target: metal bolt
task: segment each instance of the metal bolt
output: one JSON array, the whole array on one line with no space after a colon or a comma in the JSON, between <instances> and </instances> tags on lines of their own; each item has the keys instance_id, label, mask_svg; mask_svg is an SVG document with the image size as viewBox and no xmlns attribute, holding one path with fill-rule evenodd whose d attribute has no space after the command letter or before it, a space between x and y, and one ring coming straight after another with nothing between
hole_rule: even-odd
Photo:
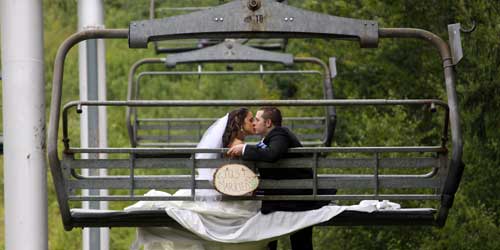
<instances>
[{"instance_id":1,"label":"metal bolt","mask_svg":"<svg viewBox=\"0 0 500 250\"><path fill-rule=\"evenodd\" d=\"M224 18L222 17L218 19L221 21L219 22L223 22L224 20Z\"/></svg>"},{"instance_id":2,"label":"metal bolt","mask_svg":"<svg viewBox=\"0 0 500 250\"><path fill-rule=\"evenodd\" d=\"M283 19L287 22L288 21L288 17L286 17Z\"/></svg>"},{"instance_id":3,"label":"metal bolt","mask_svg":"<svg viewBox=\"0 0 500 250\"><path fill-rule=\"evenodd\" d=\"M289 19L292 23L294 19L295 18L291 17Z\"/></svg>"},{"instance_id":4,"label":"metal bolt","mask_svg":"<svg viewBox=\"0 0 500 250\"><path fill-rule=\"evenodd\" d=\"M215 22L218 22L219 19L216 17L214 19Z\"/></svg>"},{"instance_id":5,"label":"metal bolt","mask_svg":"<svg viewBox=\"0 0 500 250\"><path fill-rule=\"evenodd\" d=\"M435 113L437 110L435 103L431 103L430 107L430 111L433 113Z\"/></svg>"},{"instance_id":6,"label":"metal bolt","mask_svg":"<svg viewBox=\"0 0 500 250\"><path fill-rule=\"evenodd\" d=\"M260 0L249 0L248 3L248 8L253 11L254 11L258 10L261 6L261 4Z\"/></svg>"}]
</instances>

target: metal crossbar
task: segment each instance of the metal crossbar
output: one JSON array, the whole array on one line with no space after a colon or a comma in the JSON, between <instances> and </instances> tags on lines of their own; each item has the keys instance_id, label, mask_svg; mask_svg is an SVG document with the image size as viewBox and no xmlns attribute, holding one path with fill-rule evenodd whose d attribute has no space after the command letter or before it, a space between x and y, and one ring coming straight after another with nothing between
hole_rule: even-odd
<instances>
[{"instance_id":1,"label":"metal crossbar","mask_svg":"<svg viewBox=\"0 0 500 250\"><path fill-rule=\"evenodd\" d=\"M157 147L165 147L175 145L190 145L195 146L200 139L204 132L217 118L138 118L135 123L135 140L137 146L155 145ZM322 141L324 134L315 131L322 131L325 127L325 117L285 117L283 120L283 126L289 127L293 131L294 131L301 142L306 145L322 145ZM306 134L297 132L301 129L307 129L314 132ZM255 136L245 138L248 141L256 141L259 139Z\"/></svg>"},{"instance_id":2,"label":"metal crossbar","mask_svg":"<svg viewBox=\"0 0 500 250\"><path fill-rule=\"evenodd\" d=\"M264 199L282 200L292 197L296 200L329 200L333 199L346 200L357 200L361 197L376 199L388 198L405 200L410 199L438 199L446 165L446 149L439 147L368 147L366 148L299 148L291 149L290 153L313 154L312 157L306 157L282 160L276 163L247 162L228 159L200 160L181 158L174 158L167 161L160 159L136 159L132 171L145 170L163 170L182 169L189 170L201 168L214 168L233 162L244 164L254 169L273 168L316 168L314 179L282 180L263 180L259 188L268 189L340 189L345 191L355 191L351 194L342 194L338 196L316 194L297 196L284 195L268 197L258 196L249 199ZM66 172L66 188L68 192L83 189L130 189L130 175L114 175L102 177L85 177L77 173L81 169L103 168L128 170L130 163L128 159L91 160L68 157L63 160L62 165ZM191 189L193 186L191 182L192 175L164 174L144 174L133 177L134 189ZM72 148L67 152L71 155L82 153L107 153L116 154L144 152L169 154L176 153L182 153L193 154L203 152L212 152L223 153L228 149L204 149L182 148L147 149L139 148ZM138 200L133 189L129 196L86 196L82 195L70 196L69 200ZM375 158L343 158L317 157L318 153L329 152L370 153L378 156ZM380 157L381 152L390 153L423 153L428 152L436 153L438 157ZM207 180L195 180L196 189L213 189L212 185ZM381 174L355 173L370 169L387 169L395 172ZM195 196L177 196L175 197L155 197L161 200L194 200ZM343 170L339 173L319 174L321 169ZM357 194L355 190L372 189L372 194ZM436 193L430 194L419 194L421 188L429 189ZM413 193L398 193L402 189L413 189ZM381 190L392 190L397 193L381 193ZM233 199L248 199L248 197L230 198ZM396 173L396 169L406 171Z\"/></svg>"},{"instance_id":3,"label":"metal crossbar","mask_svg":"<svg viewBox=\"0 0 500 250\"><path fill-rule=\"evenodd\" d=\"M186 101L182 100L178 101L143 100L123 101L71 101L64 106L62 118L63 124L63 139L66 150L69 149L68 126L68 113L70 108L76 108L78 113L85 106L114 106L137 107L186 107L241 106L357 106L400 105L420 105L440 107L445 110L445 119L443 127L442 146L446 144L448 127L448 114L449 110L446 103L437 99L396 100L368 99L351 99L349 100L234 100L230 101L226 100L204 100ZM153 146L162 146L162 140L156 140L158 138L135 134L135 138L134 142L138 141L137 138L144 140L150 140L155 139L155 141L149 142ZM195 145L191 142L181 141L177 141L165 146L178 146ZM192 135L176 135L177 139L191 139ZM316 138L314 134L306 135L308 139ZM170 120L149 120L147 121L168 121ZM314 145L314 142L305 144L306 145ZM206 121L203 119L199 119L195 121ZM201 134L200 125L198 137ZM305 117L300 120L307 120ZM183 121L178 119L174 121Z\"/></svg>"}]
</instances>

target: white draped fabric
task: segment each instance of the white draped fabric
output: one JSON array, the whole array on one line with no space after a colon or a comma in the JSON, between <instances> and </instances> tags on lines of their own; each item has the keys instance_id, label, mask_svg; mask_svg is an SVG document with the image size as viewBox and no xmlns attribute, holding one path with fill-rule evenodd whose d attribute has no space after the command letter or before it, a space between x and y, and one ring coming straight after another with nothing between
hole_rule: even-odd
<instances>
[{"instance_id":1,"label":"white draped fabric","mask_svg":"<svg viewBox=\"0 0 500 250\"><path fill-rule=\"evenodd\" d=\"M228 113L226 115L214 122L205 132L202 138L198 144L197 143L197 148L222 148L222 136L225 130L228 120ZM197 179L204 180L212 180L213 178L214 169L197 169L198 174ZM197 153L195 157L197 159L215 159L220 157L219 154L213 153Z\"/></svg>"},{"instance_id":2,"label":"white draped fabric","mask_svg":"<svg viewBox=\"0 0 500 250\"><path fill-rule=\"evenodd\" d=\"M224 249L255 250L265 249L268 242L282 236L312 225L327 221L345 210L371 212L380 209L399 209L399 204L388 202L366 201L354 206L328 206L315 210L300 212L276 212L265 215L260 213L261 201L218 201L221 195L214 190L196 190L196 201L141 201L124 209L128 211L151 209L164 209L166 213L181 225L183 229L165 227L161 228L137 228L137 239L130 249L137 250L143 245L145 250L220 250ZM197 148L222 148L222 135L227 124L228 114L219 119L206 131ZM214 169L199 169L197 179L212 180ZM210 153L198 153L196 159L216 159L220 154ZM172 194L154 190L150 190L145 196L168 196ZM173 196L189 196L191 191L183 189L176 192Z\"/></svg>"},{"instance_id":3,"label":"white draped fabric","mask_svg":"<svg viewBox=\"0 0 500 250\"><path fill-rule=\"evenodd\" d=\"M189 249L203 250L220 249L265 249L266 243L280 236L286 235L303 228L327 221L346 210L366 212L372 212L378 210L385 210L400 209L399 204L386 201L362 201L359 205L345 206L330 205L319 209L301 212L276 212L265 215L259 212L260 206L257 201L230 201L226 202L216 201L195 202L189 201L141 201L125 209L127 211L164 208L166 213L181 225L186 231L170 228L138 228L136 241L132 249L138 249L142 244L145 250L166 250ZM171 195L162 191L151 190L145 195L154 196ZM180 190L173 195L189 195L189 190Z\"/></svg>"}]
</instances>

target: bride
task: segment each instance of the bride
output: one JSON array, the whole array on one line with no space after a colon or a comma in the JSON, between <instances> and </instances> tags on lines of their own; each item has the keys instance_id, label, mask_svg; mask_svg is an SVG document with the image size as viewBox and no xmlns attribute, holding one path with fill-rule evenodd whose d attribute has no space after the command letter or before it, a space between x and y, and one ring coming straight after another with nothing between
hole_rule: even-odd
<instances>
[{"instance_id":1,"label":"bride","mask_svg":"<svg viewBox=\"0 0 500 250\"><path fill-rule=\"evenodd\" d=\"M182 227L137 228L137 237L130 249L139 250L142 245L145 250L223 250L228 249L249 250L267 250L267 244L277 238L307 227L326 221L346 210L369 212L379 209L377 201L351 206L325 206L319 209L299 212L287 212L277 211L266 215L260 212L261 202L256 200L240 201L221 201L221 195L215 189L195 189L195 201L141 201L124 209L128 211L151 209L162 209ZM252 112L245 108L240 108L230 112L212 124L204 134L196 148L225 148L244 143L245 136L253 133ZM214 169L197 169L197 179L212 181ZM222 157L220 153L196 153L196 159L214 159ZM144 195L155 196L168 196L172 194L153 190ZM174 196L190 196L191 190L182 189L175 192Z\"/></svg>"},{"instance_id":2,"label":"bride","mask_svg":"<svg viewBox=\"0 0 500 250\"><path fill-rule=\"evenodd\" d=\"M192 219L202 219L206 222L215 223L212 229L219 230L218 234L223 235L235 234L232 229L242 224L260 211L261 201L220 201L221 194L213 189L196 189L195 201L180 201L148 202L142 201L124 209L128 211L139 209L164 207L171 217L182 219L180 224L189 229L193 225L183 225L184 223L189 224ZM269 240L249 243L224 243L212 242L182 230L163 227L165 228L138 228L136 241L131 249L139 249L140 245L144 245L145 250L204 249L235 249L264 249ZM213 123L206 131L196 148L229 148L235 145L244 143L245 137L253 134L253 113L246 108L239 108L230 112ZM197 179L212 181L215 169L201 168L197 170ZM216 159L222 157L220 153L196 153L195 159ZM192 190L182 189L175 192L174 196L189 196ZM152 190L145 195L170 195L163 192ZM187 212L192 214L183 217L182 212ZM197 218L186 218L193 216Z\"/></svg>"},{"instance_id":3,"label":"bride","mask_svg":"<svg viewBox=\"0 0 500 250\"><path fill-rule=\"evenodd\" d=\"M246 108L239 108L232 111L216 121L207 129L196 148L228 148L235 145L244 143L245 137L254 133L253 128L253 113ZM203 214L211 214L219 217L236 218L246 217L254 214L259 211L261 205L261 201L221 201L222 195L214 189L196 189L195 196L195 202L189 201L182 201L176 202L180 207ZM212 182L215 169L211 168L198 168L197 180L207 180ZM217 153L196 153L195 159L216 159L224 156ZM182 189L177 191L174 195L183 196L191 196L191 189Z\"/></svg>"}]
</instances>

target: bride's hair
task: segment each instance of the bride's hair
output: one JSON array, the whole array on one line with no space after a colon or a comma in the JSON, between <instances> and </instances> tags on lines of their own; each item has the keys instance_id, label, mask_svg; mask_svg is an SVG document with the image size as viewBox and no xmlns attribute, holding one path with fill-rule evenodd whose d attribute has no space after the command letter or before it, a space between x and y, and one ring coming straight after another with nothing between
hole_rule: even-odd
<instances>
[{"instance_id":1,"label":"bride's hair","mask_svg":"<svg viewBox=\"0 0 500 250\"><path fill-rule=\"evenodd\" d=\"M249 111L247 108L241 108L234 110L229 113L228 118L227 124L224 132L222 136L222 141L223 147L228 147L228 146L238 135L243 129L244 121Z\"/></svg>"}]
</instances>

